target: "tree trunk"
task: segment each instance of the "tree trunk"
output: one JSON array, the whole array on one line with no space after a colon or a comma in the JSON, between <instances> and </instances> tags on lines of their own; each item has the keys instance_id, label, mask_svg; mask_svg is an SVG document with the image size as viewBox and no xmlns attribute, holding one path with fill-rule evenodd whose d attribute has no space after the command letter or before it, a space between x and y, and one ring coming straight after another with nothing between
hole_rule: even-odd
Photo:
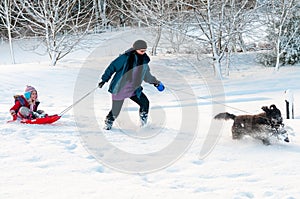
<instances>
[{"instance_id":1,"label":"tree trunk","mask_svg":"<svg viewBox=\"0 0 300 199\"><path fill-rule=\"evenodd\" d=\"M93 5L95 9L95 17L96 25L94 30L96 34L97 32L98 34L100 27L100 22L99 24L100 18L100 10L99 12L100 6L99 7L98 2L97 0L93 0Z\"/></svg>"},{"instance_id":2,"label":"tree trunk","mask_svg":"<svg viewBox=\"0 0 300 199\"><path fill-rule=\"evenodd\" d=\"M228 45L228 52L226 54L226 72L225 73L227 77L229 76L230 66L231 57L232 49L232 45Z\"/></svg>"},{"instance_id":3,"label":"tree trunk","mask_svg":"<svg viewBox=\"0 0 300 199\"><path fill-rule=\"evenodd\" d=\"M56 52L52 52L51 58L51 62L50 66L56 66L58 60L58 56Z\"/></svg>"},{"instance_id":4,"label":"tree trunk","mask_svg":"<svg viewBox=\"0 0 300 199\"><path fill-rule=\"evenodd\" d=\"M278 35L278 37L276 47L276 59L275 70L278 71L279 70L280 58L280 39Z\"/></svg>"},{"instance_id":5,"label":"tree trunk","mask_svg":"<svg viewBox=\"0 0 300 199\"><path fill-rule=\"evenodd\" d=\"M162 31L162 28L160 24L157 28L156 34L156 38L154 43L153 46L151 54L154 56L157 55L157 50L158 44L160 40Z\"/></svg>"},{"instance_id":6,"label":"tree trunk","mask_svg":"<svg viewBox=\"0 0 300 199\"><path fill-rule=\"evenodd\" d=\"M242 33L238 33L238 35L240 46L242 50L242 52L246 52L247 51L245 43L242 36Z\"/></svg>"},{"instance_id":7,"label":"tree trunk","mask_svg":"<svg viewBox=\"0 0 300 199\"><path fill-rule=\"evenodd\" d=\"M15 59L14 55L13 46L12 40L11 31L10 27L8 27L8 31L9 41L10 52L12 64L15 64Z\"/></svg>"},{"instance_id":8,"label":"tree trunk","mask_svg":"<svg viewBox=\"0 0 300 199\"><path fill-rule=\"evenodd\" d=\"M107 5L106 0L99 0L99 5L97 6L99 6L101 21L102 19L102 26L106 28L104 29L107 29L108 21L106 15L106 9Z\"/></svg>"},{"instance_id":9,"label":"tree trunk","mask_svg":"<svg viewBox=\"0 0 300 199\"><path fill-rule=\"evenodd\" d=\"M218 53L217 47L217 43L212 43L211 46L212 44L213 56L213 62L214 74L216 78L221 80L222 79L221 66L221 58Z\"/></svg>"},{"instance_id":10,"label":"tree trunk","mask_svg":"<svg viewBox=\"0 0 300 199\"><path fill-rule=\"evenodd\" d=\"M222 79L221 66L221 62L219 61L221 61L219 58L214 61L213 62L215 70L215 75L217 79L222 80L223 78Z\"/></svg>"},{"instance_id":11,"label":"tree trunk","mask_svg":"<svg viewBox=\"0 0 300 199\"><path fill-rule=\"evenodd\" d=\"M12 38L11 31L11 27L10 16L9 12L10 6L6 3L8 3L7 0L4 1L5 7L5 14L7 31L9 40L10 53L11 57L11 63L14 64L15 64L15 59L13 49Z\"/></svg>"}]
</instances>

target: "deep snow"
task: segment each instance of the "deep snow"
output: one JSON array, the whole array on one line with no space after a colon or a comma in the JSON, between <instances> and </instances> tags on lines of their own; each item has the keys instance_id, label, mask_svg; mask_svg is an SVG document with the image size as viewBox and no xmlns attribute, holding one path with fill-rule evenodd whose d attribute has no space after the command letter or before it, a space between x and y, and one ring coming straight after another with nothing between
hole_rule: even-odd
<instances>
[{"instance_id":1,"label":"deep snow","mask_svg":"<svg viewBox=\"0 0 300 199\"><path fill-rule=\"evenodd\" d=\"M112 59L127 48L138 38L144 38L151 43L151 37L143 37L140 30L100 34L97 39L98 48L93 51L80 51L73 53L54 67L48 67L47 57L41 57L16 47L17 51L16 56L18 64L11 65L6 61L10 58L7 53L1 53L0 78L1 107L0 116L1 121L0 140L0 198L160 198L295 198L299 198L300 171L298 167L300 163L300 127L299 123L300 71L299 66L282 68L277 73L271 68L263 68L255 63L254 54L238 55L234 58L230 77L224 78L221 89L210 75L211 71L206 64L195 64L188 57L162 54L153 58L150 64L152 73L164 83L167 89L160 93L151 85L144 84L145 93L150 98L152 118L149 127L143 130L137 129L124 130L127 124L122 118L111 132L103 132L101 128L105 116L110 108L110 95L107 91L108 84L89 97L93 100L94 110L96 123L90 124L99 127L98 132L91 132L96 136L103 133L112 145L131 154L146 154L160 151L171 143L179 135L194 136L190 145L183 154L169 164L148 173L138 172L130 173L115 166L128 161L109 148L101 148L103 157L89 148L78 122L78 116L72 110L68 112L58 121L51 125L27 125L15 123L6 123L10 118L8 110L13 105L13 94L22 94L26 84L37 87L41 103L40 108L50 114L59 113L69 106L96 85L104 69ZM238 141L232 140L230 135L231 121L224 122L219 134L216 129L212 135L209 130L212 124L214 102L210 100L212 96L220 97L223 87L225 95L224 110L238 115L248 113L255 114L261 111L262 106L274 104L281 109L285 118L284 90L290 89L294 92L295 108L295 120L283 120L290 133L291 143L277 141L269 146L262 145L259 141L248 138ZM197 128L193 135L180 129L186 115L182 115L185 109L189 111L199 110L197 117L189 117L188 121L197 118ZM136 123L138 110L135 104L129 102L122 110ZM207 139L218 140L204 158L200 153ZM108 153L114 158L112 162L100 162ZM6 46L2 45L1 50L7 52ZM186 141L184 136L178 142ZM80 106L85 106L87 102L82 102ZM156 120L156 116L165 120ZM80 73L86 68L87 73ZM137 162L140 167L144 162ZM169 154L160 158L168 158ZM196 102L191 98L196 97Z\"/></svg>"}]
</instances>

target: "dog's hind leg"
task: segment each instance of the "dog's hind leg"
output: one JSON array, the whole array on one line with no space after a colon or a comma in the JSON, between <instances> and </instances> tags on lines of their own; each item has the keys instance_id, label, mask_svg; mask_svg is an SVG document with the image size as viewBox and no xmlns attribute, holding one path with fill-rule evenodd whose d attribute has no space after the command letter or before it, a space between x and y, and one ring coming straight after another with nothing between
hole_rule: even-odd
<instances>
[{"instance_id":1,"label":"dog's hind leg","mask_svg":"<svg viewBox=\"0 0 300 199\"><path fill-rule=\"evenodd\" d=\"M243 125L239 122L237 122L235 121L232 126L232 130L231 128L232 134L232 139L240 139L242 138L244 134L243 132L244 128L243 130Z\"/></svg>"},{"instance_id":2,"label":"dog's hind leg","mask_svg":"<svg viewBox=\"0 0 300 199\"><path fill-rule=\"evenodd\" d=\"M239 130L237 127L236 129L233 125L232 130L232 139L241 139L243 135Z\"/></svg>"}]
</instances>

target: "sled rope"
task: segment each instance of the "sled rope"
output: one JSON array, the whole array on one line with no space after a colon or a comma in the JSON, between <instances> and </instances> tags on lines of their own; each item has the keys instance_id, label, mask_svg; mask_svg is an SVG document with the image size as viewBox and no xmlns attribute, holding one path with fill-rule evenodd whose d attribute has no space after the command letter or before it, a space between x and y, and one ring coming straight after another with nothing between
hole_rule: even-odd
<instances>
[{"instance_id":1,"label":"sled rope","mask_svg":"<svg viewBox=\"0 0 300 199\"><path fill-rule=\"evenodd\" d=\"M231 106L225 104L211 99L210 97L210 99L203 97L197 96L198 98L208 101L218 104L223 105L225 107L226 107L239 111L249 114L251 114L251 113L241 109ZM195 96L194 95L190 93L183 90L180 90L172 89L173 91L180 92L191 95L191 96Z\"/></svg>"},{"instance_id":2,"label":"sled rope","mask_svg":"<svg viewBox=\"0 0 300 199\"><path fill-rule=\"evenodd\" d=\"M59 115L60 116L64 115L64 114L70 110L77 104L83 100L85 98L95 91L98 87L99 86L96 87L87 93L82 97L75 102L71 105L62 111Z\"/></svg>"},{"instance_id":3,"label":"sled rope","mask_svg":"<svg viewBox=\"0 0 300 199\"><path fill-rule=\"evenodd\" d=\"M213 102L213 103L223 105L224 107L228 107L228 108L243 112L248 114L252 114L251 113L241 109L233 107L217 101L203 97L199 97L198 95L198 98L208 101ZM174 91L176 91L191 95L191 96L195 96L194 95L190 93L183 90L171 89ZM194 65L194 64L187 59L183 57L180 58L182 59L188 63L188 64L193 66L196 67L198 67ZM205 57L203 60L206 59ZM169 62L171 63L172 62L168 61ZM170 64L168 65L173 65L171 64Z\"/></svg>"}]
</instances>

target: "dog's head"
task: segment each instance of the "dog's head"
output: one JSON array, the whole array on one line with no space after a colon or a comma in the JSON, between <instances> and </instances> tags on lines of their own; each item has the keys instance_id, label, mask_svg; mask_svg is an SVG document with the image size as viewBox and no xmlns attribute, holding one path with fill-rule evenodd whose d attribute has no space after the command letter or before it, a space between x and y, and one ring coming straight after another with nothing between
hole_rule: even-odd
<instances>
[{"instance_id":1,"label":"dog's head","mask_svg":"<svg viewBox=\"0 0 300 199\"><path fill-rule=\"evenodd\" d=\"M268 119L272 126L272 127L279 128L282 124L283 126L283 121L280 110L273 104L269 107L265 106L262 107L262 109L266 114L267 119Z\"/></svg>"}]
</instances>

